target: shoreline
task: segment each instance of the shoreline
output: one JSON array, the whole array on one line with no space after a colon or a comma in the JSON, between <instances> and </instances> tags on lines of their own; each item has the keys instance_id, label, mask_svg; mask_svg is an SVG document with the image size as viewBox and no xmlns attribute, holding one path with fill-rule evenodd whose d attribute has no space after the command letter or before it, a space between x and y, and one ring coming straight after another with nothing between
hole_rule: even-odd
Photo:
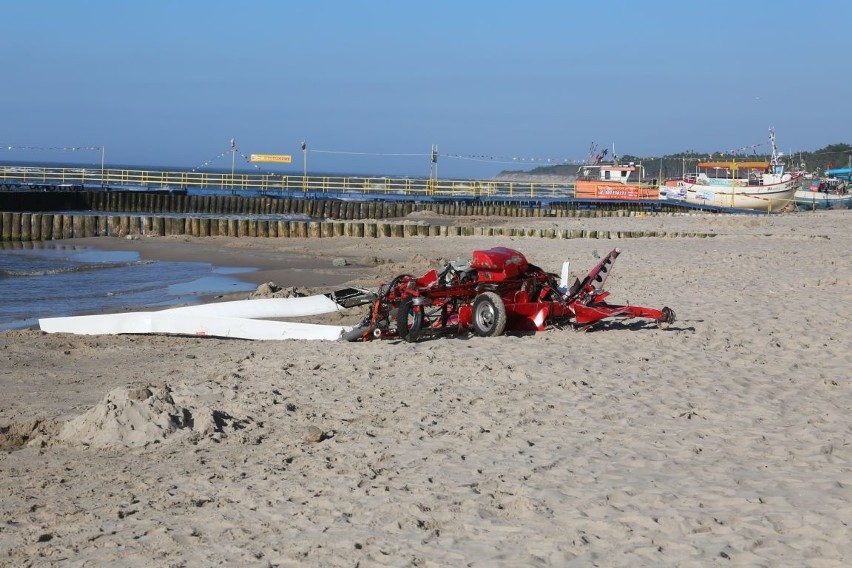
<instances>
[{"instance_id":1,"label":"shoreline","mask_svg":"<svg viewBox=\"0 0 852 568\"><path fill-rule=\"evenodd\" d=\"M92 237L62 241L71 245L80 245L108 251L126 250L138 253L142 259L179 262L203 262L218 267L252 269L232 274L234 278L257 285L273 281L280 284L286 280L285 286L314 287L339 284L355 277L354 266L334 267L331 258L318 258L273 246L253 247L230 237L143 237L131 239L112 237Z\"/></svg>"}]
</instances>

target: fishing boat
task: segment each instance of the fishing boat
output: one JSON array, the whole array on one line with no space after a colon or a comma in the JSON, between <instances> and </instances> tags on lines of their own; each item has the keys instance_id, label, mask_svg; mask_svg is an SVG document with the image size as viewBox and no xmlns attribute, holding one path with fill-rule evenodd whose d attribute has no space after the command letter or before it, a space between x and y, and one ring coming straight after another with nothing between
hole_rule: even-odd
<instances>
[{"instance_id":1,"label":"fishing boat","mask_svg":"<svg viewBox=\"0 0 852 568\"><path fill-rule=\"evenodd\" d=\"M802 180L803 174L786 172L782 154L777 151L774 131L770 128L770 140L772 148L772 154L769 161L711 161L698 163L697 172L687 175L680 179L668 180L660 188L660 198L678 200L694 203L729 208L776 212L786 209L794 202L794 196Z\"/></svg>"},{"instance_id":2,"label":"fishing boat","mask_svg":"<svg viewBox=\"0 0 852 568\"><path fill-rule=\"evenodd\" d=\"M631 163L626 165L612 164L591 165L582 167L575 183L575 197L579 199L609 199L622 200L659 199L659 187L655 184L641 183L641 167ZM635 173L639 175L639 179L635 181L630 177Z\"/></svg>"},{"instance_id":3,"label":"fishing boat","mask_svg":"<svg viewBox=\"0 0 852 568\"><path fill-rule=\"evenodd\" d=\"M852 192L849 188L850 178L852 174L852 168L826 169L826 177L810 177L795 194L795 199L798 209L803 210L828 209L847 209L852 208Z\"/></svg>"},{"instance_id":4,"label":"fishing boat","mask_svg":"<svg viewBox=\"0 0 852 568\"><path fill-rule=\"evenodd\" d=\"M604 163L608 148L599 153L593 143L590 153L590 163L580 166L575 183L575 198L582 199L629 200L650 199L657 200L659 196L659 188L655 179L653 183L646 183L642 181L644 171L642 165L631 162L627 164L620 164L613 149L612 163Z\"/></svg>"}]
</instances>

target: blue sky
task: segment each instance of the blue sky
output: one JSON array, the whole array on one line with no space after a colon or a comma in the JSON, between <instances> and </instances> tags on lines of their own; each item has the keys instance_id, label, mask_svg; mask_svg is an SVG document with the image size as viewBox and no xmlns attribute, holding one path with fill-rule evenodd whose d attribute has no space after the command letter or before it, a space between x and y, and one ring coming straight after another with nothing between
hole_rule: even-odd
<instances>
[{"instance_id":1,"label":"blue sky","mask_svg":"<svg viewBox=\"0 0 852 568\"><path fill-rule=\"evenodd\" d=\"M51 148L104 146L107 164L197 167L230 167L229 144L233 137L240 152L293 154L293 166L264 166L264 171L302 172L301 140L308 141L308 171L427 176L431 144L438 144L440 178L491 177L504 170L585 158L592 143L626 155L653 156L689 150L708 152L766 145L769 127L774 127L781 150L814 150L833 143L852 142L852 64L850 60L852 3L831 1L585 2L428 1L385 0L324 2L173 0L67 2L30 0L4 3L0 53L0 163L13 160L101 162L98 150L62 151Z\"/></svg>"}]
</instances>

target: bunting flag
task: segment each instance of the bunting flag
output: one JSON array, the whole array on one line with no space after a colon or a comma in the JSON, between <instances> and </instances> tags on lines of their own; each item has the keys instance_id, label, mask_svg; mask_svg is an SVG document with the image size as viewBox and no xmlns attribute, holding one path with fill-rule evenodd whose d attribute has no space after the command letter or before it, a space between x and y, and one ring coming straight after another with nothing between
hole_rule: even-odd
<instances>
[{"instance_id":1,"label":"bunting flag","mask_svg":"<svg viewBox=\"0 0 852 568\"><path fill-rule=\"evenodd\" d=\"M369 152L347 151L321 150L310 150L310 152L315 153L347 155L355 155L378 156L430 156L430 153L383 153Z\"/></svg>"},{"instance_id":2,"label":"bunting flag","mask_svg":"<svg viewBox=\"0 0 852 568\"><path fill-rule=\"evenodd\" d=\"M101 146L52 146L48 147L42 146L27 146L5 145L0 145L0 149L4 150L13 151L66 151L70 152L79 151L101 151L103 147Z\"/></svg>"},{"instance_id":3,"label":"bunting flag","mask_svg":"<svg viewBox=\"0 0 852 568\"><path fill-rule=\"evenodd\" d=\"M250 156L246 155L236 147L235 139L230 139L230 148L214 157L204 162L190 171L195 172L209 166L218 160L224 158L234 155L240 155L243 160L253 168L264 175L281 175L280 173L267 170L265 170L255 163L251 162Z\"/></svg>"},{"instance_id":4,"label":"bunting flag","mask_svg":"<svg viewBox=\"0 0 852 568\"><path fill-rule=\"evenodd\" d=\"M584 160L568 158L529 156L505 156L486 154L441 154L442 157L453 159L488 162L507 164L555 165L578 165L584 163Z\"/></svg>"},{"instance_id":5,"label":"bunting flag","mask_svg":"<svg viewBox=\"0 0 852 568\"><path fill-rule=\"evenodd\" d=\"M582 158L532 156L487 154L437 153L428 152L398 153L354 151L319 149L308 149L306 140L302 140L300 146L303 152L307 153L337 155L386 157L426 157L435 162L438 157L449 159L488 162L499 164L510 164L534 166L551 166L560 165L581 166L593 163L599 163L607 156L607 149L600 153ZM255 169L260 169L256 164L252 163L248 157L236 148L235 140L231 138L231 149L204 163L196 169L208 166L214 161L237 152ZM750 150L754 153L765 144L755 144L712 154L708 156L718 155L737 154ZM638 158L645 161L660 159L660 156L647 156ZM702 155L688 149L685 154L693 155L697 158ZM613 155L614 161L619 158Z\"/></svg>"},{"instance_id":6,"label":"bunting flag","mask_svg":"<svg viewBox=\"0 0 852 568\"><path fill-rule=\"evenodd\" d=\"M427 157L434 161L439 157L443 158L500 163L524 163L540 165L581 164L585 161L567 158L539 157L504 156L488 154L460 154L456 153L446 154L439 154L430 152L400 153L389 153L356 151L320 150L309 150L313 153L345 155L357 155L383 157ZM303 145L303 150L307 148Z\"/></svg>"}]
</instances>

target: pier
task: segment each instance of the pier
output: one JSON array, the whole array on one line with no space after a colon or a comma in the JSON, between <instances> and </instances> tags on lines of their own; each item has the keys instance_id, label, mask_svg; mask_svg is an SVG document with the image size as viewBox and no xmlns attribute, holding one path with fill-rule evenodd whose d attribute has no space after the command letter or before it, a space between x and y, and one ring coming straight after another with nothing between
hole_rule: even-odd
<instances>
[{"instance_id":1,"label":"pier","mask_svg":"<svg viewBox=\"0 0 852 568\"><path fill-rule=\"evenodd\" d=\"M286 196L299 195L372 198L447 199L480 198L509 199L551 199L570 198L574 196L573 183L539 182L522 182L491 180L447 180L441 179L311 175L294 175L263 173L243 173L99 168L95 167L65 167L0 165L0 187L8 189L65 190L153 191L172 193L183 193Z\"/></svg>"},{"instance_id":2,"label":"pier","mask_svg":"<svg viewBox=\"0 0 852 568\"><path fill-rule=\"evenodd\" d=\"M575 199L572 184L470 180L444 180L317 176L295 176L108 169L0 166L0 240L22 242L102 236L116 237L185 235L198 236L331 238L340 236L372 238L390 237L491 235L504 236L537 236L545 238L625 238L645 236L709 236L696 234L674 235L621 232L599 234L595 231L544 229L465 227L457 224L429 225L404 221L403 217L421 210L451 217L608 217L689 212L697 210L718 210L675 201L594 199Z\"/></svg>"}]
</instances>

